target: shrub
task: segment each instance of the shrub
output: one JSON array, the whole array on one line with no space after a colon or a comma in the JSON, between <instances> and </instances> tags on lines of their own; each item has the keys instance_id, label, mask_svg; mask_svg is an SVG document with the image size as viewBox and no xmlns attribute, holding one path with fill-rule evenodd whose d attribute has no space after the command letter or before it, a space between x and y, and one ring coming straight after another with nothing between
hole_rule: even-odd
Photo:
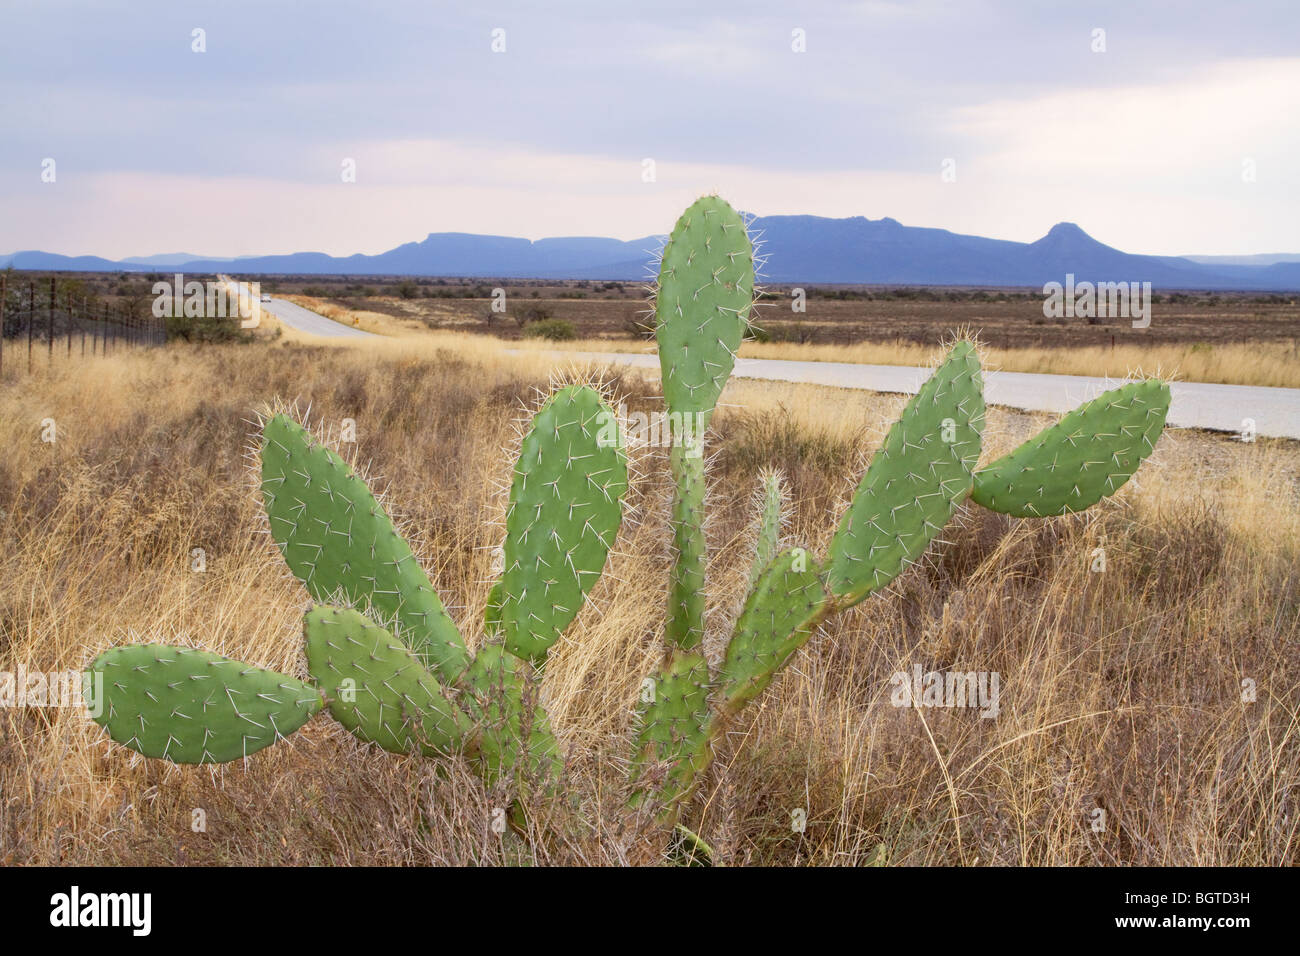
<instances>
[{"instance_id":1,"label":"shrub","mask_svg":"<svg viewBox=\"0 0 1300 956\"><path fill-rule=\"evenodd\" d=\"M522 333L525 338L542 338L554 341L564 341L577 339L577 331L575 326L572 322L562 319L542 319L526 324Z\"/></svg>"},{"instance_id":2,"label":"shrub","mask_svg":"<svg viewBox=\"0 0 1300 956\"><path fill-rule=\"evenodd\" d=\"M181 341L197 343L229 343L233 342L246 343L252 341L252 333L242 328L238 319L233 317L206 317L169 316L165 319L167 341Z\"/></svg>"}]
</instances>

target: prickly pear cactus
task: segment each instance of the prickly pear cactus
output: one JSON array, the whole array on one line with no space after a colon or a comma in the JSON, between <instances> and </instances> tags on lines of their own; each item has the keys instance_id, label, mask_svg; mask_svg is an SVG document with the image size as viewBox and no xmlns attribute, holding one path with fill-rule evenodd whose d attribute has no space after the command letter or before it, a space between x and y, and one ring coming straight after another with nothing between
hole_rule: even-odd
<instances>
[{"instance_id":1,"label":"prickly pear cactus","mask_svg":"<svg viewBox=\"0 0 1300 956\"><path fill-rule=\"evenodd\" d=\"M830 591L846 605L854 605L895 578L924 552L970 489L971 475L980 453L984 411L979 360L970 342L959 342L909 403L873 458L831 544L828 575Z\"/></svg>"},{"instance_id":2,"label":"prickly pear cactus","mask_svg":"<svg viewBox=\"0 0 1300 956\"><path fill-rule=\"evenodd\" d=\"M788 494L782 474L774 469L760 473L757 503L758 517L756 521L754 555L751 565L749 583L752 590L760 576L777 553L785 511L788 501Z\"/></svg>"},{"instance_id":3,"label":"prickly pear cactus","mask_svg":"<svg viewBox=\"0 0 1300 956\"><path fill-rule=\"evenodd\" d=\"M1084 510L1116 491L1131 478L1143 460L1152 452L1164 426L1172 394L1167 384L1155 378L1131 383L1107 392L1068 413L1058 423L976 473L970 498L984 507L1018 517L1046 517Z\"/></svg>"},{"instance_id":4,"label":"prickly pear cactus","mask_svg":"<svg viewBox=\"0 0 1300 956\"><path fill-rule=\"evenodd\" d=\"M106 651L89 666L104 682L104 710L96 718L114 739L148 756L188 763L241 759L295 731L323 707L356 735L394 752L440 755L461 751L477 760L489 785L519 795L554 792L564 764L541 699L540 677L549 653L589 597L620 527L628 478L619 425L599 392L585 385L560 389L535 415L512 476L502 574L488 598L482 645L473 660L425 573L362 479L285 414L267 419L261 441L263 493L271 530L287 563L317 601L348 606L312 608L303 620L311 683L192 649L143 644ZM1169 405L1169 387L1155 378L1131 383L1088 402L1002 459L977 471L985 409L980 364L973 343L959 340L907 406L867 468L822 560L803 547L781 548L786 495L780 474L762 475L748 591L716 674L706 660L705 432L733 366L755 294L753 246L740 216L722 199L706 196L683 213L664 248L655 307L663 390L670 414L673 542L663 664L642 686L632 754L630 801L674 823L700 786L731 719L764 691L824 621L888 585L924 554L965 499L1008 515L1041 517L1083 510L1117 490L1131 477L1159 440Z\"/></svg>"},{"instance_id":5,"label":"prickly pear cactus","mask_svg":"<svg viewBox=\"0 0 1300 956\"><path fill-rule=\"evenodd\" d=\"M621 499L627 489L627 468L616 417L595 389L588 386L570 386L556 392L539 410L522 444L514 472L504 547L504 570L497 596L506 648L517 657L539 663L574 618L603 569L622 520Z\"/></svg>"},{"instance_id":6,"label":"prickly pear cactus","mask_svg":"<svg viewBox=\"0 0 1300 956\"><path fill-rule=\"evenodd\" d=\"M700 654L673 649L657 677L643 683L639 709L639 721L631 773L632 791L631 802L635 807L649 796L661 805L686 795L693 779L711 760L710 696L711 682L708 664Z\"/></svg>"},{"instance_id":7,"label":"prickly pear cactus","mask_svg":"<svg viewBox=\"0 0 1300 956\"><path fill-rule=\"evenodd\" d=\"M442 756L457 752L477 758L489 785L550 790L562 771L563 759L539 700L540 664L581 608L602 570L620 526L628 476L621 429L612 409L595 388L576 384L559 390L541 407L521 445L507 518L506 566L489 599L484 629L489 638L472 662L457 629L410 549L362 479L285 413L267 418L260 441L262 490L273 537L290 568L320 605L306 612L303 627L311 684L199 651L146 645L113 649L90 665L108 682L106 710L100 720L115 739L144 754L178 762L225 761L248 755L298 728L327 702L330 715L359 738L392 752Z\"/></svg>"},{"instance_id":8,"label":"prickly pear cactus","mask_svg":"<svg viewBox=\"0 0 1300 956\"><path fill-rule=\"evenodd\" d=\"M183 764L227 762L247 757L296 731L323 706L319 691L302 681L271 670L257 668L207 651L157 644L117 646L100 654L88 668L90 674L103 674L104 698L96 722L107 730L112 739L144 755Z\"/></svg>"},{"instance_id":9,"label":"prickly pear cactus","mask_svg":"<svg viewBox=\"0 0 1300 956\"><path fill-rule=\"evenodd\" d=\"M454 681L468 665L469 657L460 634L410 548L364 482L333 451L313 441L305 429L281 413L265 423L262 447L262 491L271 532L287 564L318 603L342 602L372 609L383 619L396 621L400 638L448 681Z\"/></svg>"},{"instance_id":10,"label":"prickly pear cactus","mask_svg":"<svg viewBox=\"0 0 1300 956\"><path fill-rule=\"evenodd\" d=\"M663 250L656 299L657 335L665 400L670 411L678 413L711 413L733 368L735 353L743 339L755 291L753 248L742 217L723 200L713 195L696 200L679 218Z\"/></svg>"},{"instance_id":11,"label":"prickly pear cactus","mask_svg":"<svg viewBox=\"0 0 1300 956\"><path fill-rule=\"evenodd\" d=\"M755 291L753 248L742 217L721 198L706 195L682 214L663 250L655 306L661 373L673 440L670 457L675 489L672 510L674 560L670 585L666 638L674 646L688 650L699 646L704 637L704 583L706 556L703 507L705 487L702 439L719 396L733 368L735 353L743 339Z\"/></svg>"},{"instance_id":12,"label":"prickly pear cactus","mask_svg":"<svg viewBox=\"0 0 1300 956\"><path fill-rule=\"evenodd\" d=\"M1155 379L1127 386L1085 405L1008 456L977 473L985 411L980 363L973 343L959 340L910 402L874 456L838 526L824 562L799 547L774 556L781 536L780 478L763 476L748 594L716 677L697 650L705 637L704 449L675 443L670 459L675 488L672 516L674 560L670 573L666 663L647 684L659 692L641 703L635 732L632 804L657 803L662 821L674 823L703 778L729 719L763 691L826 617L851 607L887 585L923 555L968 496L981 505L1015 515L1057 514L1088 507L1124 483L1157 442L1168 406L1168 387ZM729 232L706 243L700 237L701 216L710 210L729 223L722 201L707 196L684 213L665 252L656 305L663 388L670 410L689 409L710 416L732 367L742 328L730 318L745 315L744 292L752 287L752 264L744 263L751 247ZM739 277L720 290L709 277Z\"/></svg>"},{"instance_id":13,"label":"prickly pear cactus","mask_svg":"<svg viewBox=\"0 0 1300 956\"><path fill-rule=\"evenodd\" d=\"M481 729L478 758L485 781L492 787L504 785L516 794L549 789L561 776L564 765L563 756L552 732L546 711L538 704L539 685L531 663L506 652L496 641L490 641L480 648L466 676L466 686L472 692L466 705Z\"/></svg>"},{"instance_id":14,"label":"prickly pear cactus","mask_svg":"<svg viewBox=\"0 0 1300 956\"><path fill-rule=\"evenodd\" d=\"M394 638L389 631L352 609L320 606L309 610L303 620L309 671L327 700L331 716L359 738L394 753L420 752L430 756L447 754L471 744L472 722L407 646Z\"/></svg>"},{"instance_id":15,"label":"prickly pear cactus","mask_svg":"<svg viewBox=\"0 0 1300 956\"><path fill-rule=\"evenodd\" d=\"M794 652L808 640L813 626L823 615L830 599L819 568L804 548L794 548L781 553L760 575L736 624L720 674L723 709L733 714L764 690Z\"/></svg>"}]
</instances>

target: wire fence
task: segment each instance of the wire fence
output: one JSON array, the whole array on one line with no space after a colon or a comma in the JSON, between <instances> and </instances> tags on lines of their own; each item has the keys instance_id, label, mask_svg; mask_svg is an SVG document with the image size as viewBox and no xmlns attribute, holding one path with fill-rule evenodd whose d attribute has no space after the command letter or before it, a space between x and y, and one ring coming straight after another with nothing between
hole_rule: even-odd
<instances>
[{"instance_id":1,"label":"wire fence","mask_svg":"<svg viewBox=\"0 0 1300 956\"><path fill-rule=\"evenodd\" d=\"M25 369L28 374L43 360L47 364L109 354L126 347L157 346L166 343L167 331L165 319L110 303L71 289L60 290L54 276L46 280L10 281L9 275L0 275L0 375L6 368Z\"/></svg>"}]
</instances>

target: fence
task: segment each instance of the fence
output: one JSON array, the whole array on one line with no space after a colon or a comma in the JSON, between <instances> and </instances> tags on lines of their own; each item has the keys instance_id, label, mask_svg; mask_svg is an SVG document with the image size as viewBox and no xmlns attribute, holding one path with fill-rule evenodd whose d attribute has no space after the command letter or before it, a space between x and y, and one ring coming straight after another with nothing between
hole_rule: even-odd
<instances>
[{"instance_id":1,"label":"fence","mask_svg":"<svg viewBox=\"0 0 1300 956\"><path fill-rule=\"evenodd\" d=\"M154 346L164 344L167 336L165 320L148 314L142 316L123 306L114 307L107 302L66 290L60 293L56 279L9 283L9 275L0 275L0 375L8 367L25 368L29 374L42 352L47 366L58 360L69 361L89 356L107 355L126 346Z\"/></svg>"}]
</instances>

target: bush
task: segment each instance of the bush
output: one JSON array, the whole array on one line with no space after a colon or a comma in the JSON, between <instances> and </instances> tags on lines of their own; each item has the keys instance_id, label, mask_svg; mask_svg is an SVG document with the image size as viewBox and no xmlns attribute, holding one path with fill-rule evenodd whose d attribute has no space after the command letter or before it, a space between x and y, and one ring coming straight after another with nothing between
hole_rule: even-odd
<instances>
[{"instance_id":1,"label":"bush","mask_svg":"<svg viewBox=\"0 0 1300 956\"><path fill-rule=\"evenodd\" d=\"M551 310L543 306L529 306L519 310L513 316L517 324L522 328L530 324L548 321L554 317Z\"/></svg>"},{"instance_id":2,"label":"bush","mask_svg":"<svg viewBox=\"0 0 1300 956\"><path fill-rule=\"evenodd\" d=\"M183 341L197 343L246 343L252 341L252 333L241 328L239 319L231 317L201 317L169 316L165 318L167 341Z\"/></svg>"},{"instance_id":3,"label":"bush","mask_svg":"<svg viewBox=\"0 0 1300 956\"><path fill-rule=\"evenodd\" d=\"M561 319L544 319L529 323L524 327L522 335L526 338L542 338L554 341L563 341L575 339L578 331L572 322Z\"/></svg>"},{"instance_id":4,"label":"bush","mask_svg":"<svg viewBox=\"0 0 1300 956\"><path fill-rule=\"evenodd\" d=\"M403 299L409 300L416 298L419 293L419 289L415 282L408 281L403 281L397 285L396 290L399 296Z\"/></svg>"}]
</instances>

